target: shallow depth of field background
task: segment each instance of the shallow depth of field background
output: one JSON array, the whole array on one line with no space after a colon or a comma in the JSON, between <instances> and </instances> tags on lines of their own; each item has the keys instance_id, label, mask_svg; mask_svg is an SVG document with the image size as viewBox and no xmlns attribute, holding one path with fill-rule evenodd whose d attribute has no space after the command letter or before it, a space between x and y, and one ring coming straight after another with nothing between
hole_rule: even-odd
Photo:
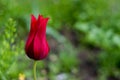
<instances>
[{"instance_id":1,"label":"shallow depth of field background","mask_svg":"<svg viewBox=\"0 0 120 80\"><path fill-rule=\"evenodd\" d=\"M45 17L49 17L50 19L47 28L47 39L49 43L51 50L48 57L44 60L38 62L37 67L37 76L38 80L120 80L120 0L0 0L0 80L33 80L32 68L33 66L33 61L26 56L24 50L25 41L26 41L30 26L30 14L34 14L37 18L38 14L42 14Z\"/></svg>"}]
</instances>

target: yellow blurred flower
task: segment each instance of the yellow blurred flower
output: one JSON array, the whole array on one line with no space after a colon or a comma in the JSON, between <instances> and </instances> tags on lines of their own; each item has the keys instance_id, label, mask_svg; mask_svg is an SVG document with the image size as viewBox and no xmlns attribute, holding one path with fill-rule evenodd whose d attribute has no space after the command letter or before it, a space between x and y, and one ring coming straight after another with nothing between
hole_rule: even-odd
<instances>
[{"instance_id":1,"label":"yellow blurred flower","mask_svg":"<svg viewBox=\"0 0 120 80\"><path fill-rule=\"evenodd\" d=\"M19 75L19 80L25 80L25 75L21 73Z\"/></svg>"}]
</instances>

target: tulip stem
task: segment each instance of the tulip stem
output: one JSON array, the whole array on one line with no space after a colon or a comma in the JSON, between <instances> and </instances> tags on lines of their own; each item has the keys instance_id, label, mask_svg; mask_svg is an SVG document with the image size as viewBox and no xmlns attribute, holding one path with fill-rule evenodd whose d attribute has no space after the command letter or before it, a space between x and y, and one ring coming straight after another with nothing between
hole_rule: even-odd
<instances>
[{"instance_id":1,"label":"tulip stem","mask_svg":"<svg viewBox=\"0 0 120 80\"><path fill-rule=\"evenodd\" d=\"M37 61L34 61L33 70L33 72L34 80L37 80L36 75L36 67Z\"/></svg>"}]
</instances>

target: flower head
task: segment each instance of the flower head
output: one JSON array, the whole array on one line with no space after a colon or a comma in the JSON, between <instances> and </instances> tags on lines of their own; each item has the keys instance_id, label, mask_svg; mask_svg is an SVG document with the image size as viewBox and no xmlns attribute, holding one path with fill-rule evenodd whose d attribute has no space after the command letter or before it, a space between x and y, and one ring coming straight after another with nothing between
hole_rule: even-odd
<instances>
[{"instance_id":1,"label":"flower head","mask_svg":"<svg viewBox=\"0 0 120 80\"><path fill-rule=\"evenodd\" d=\"M43 16L41 15L38 16L38 19L35 18L34 15L31 15L31 26L27 41L26 40L25 51L26 53L29 58L36 60L41 60L47 57L47 56L49 52L50 51L49 46L46 39L46 26L49 18L43 18Z\"/></svg>"}]
</instances>

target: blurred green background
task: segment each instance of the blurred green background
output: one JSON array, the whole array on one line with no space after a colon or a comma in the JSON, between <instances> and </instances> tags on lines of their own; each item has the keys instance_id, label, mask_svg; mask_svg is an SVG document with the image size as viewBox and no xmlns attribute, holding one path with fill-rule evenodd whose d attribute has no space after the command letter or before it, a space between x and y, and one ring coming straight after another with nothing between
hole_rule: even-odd
<instances>
[{"instance_id":1,"label":"blurred green background","mask_svg":"<svg viewBox=\"0 0 120 80\"><path fill-rule=\"evenodd\" d=\"M38 62L37 67L37 76L38 80L120 80L120 0L0 0L0 80L33 80L32 68L33 66L33 61L28 58L25 54L24 49L25 42L27 38L29 32L30 24L30 15L33 14L37 17L40 13L41 14L46 17L50 18L47 28L47 37L51 50L48 57L44 60Z\"/></svg>"}]
</instances>

